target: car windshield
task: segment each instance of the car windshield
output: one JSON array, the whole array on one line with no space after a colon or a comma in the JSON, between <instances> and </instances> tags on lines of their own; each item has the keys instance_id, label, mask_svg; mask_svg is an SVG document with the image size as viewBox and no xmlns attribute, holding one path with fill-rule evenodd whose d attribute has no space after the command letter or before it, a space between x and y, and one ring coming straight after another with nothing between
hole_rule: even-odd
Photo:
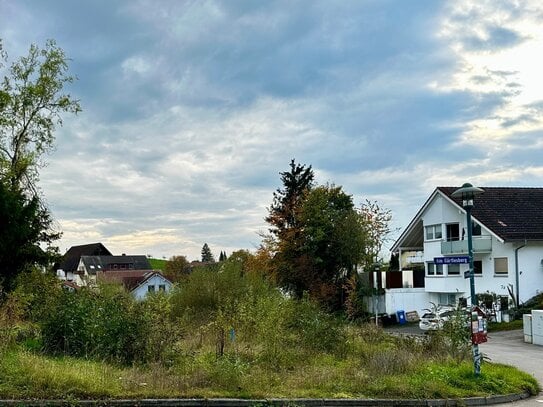
<instances>
[{"instance_id":1,"label":"car windshield","mask_svg":"<svg viewBox=\"0 0 543 407\"><path fill-rule=\"evenodd\" d=\"M420 318L426 319L430 319L435 318L435 314L431 313L426 313Z\"/></svg>"}]
</instances>

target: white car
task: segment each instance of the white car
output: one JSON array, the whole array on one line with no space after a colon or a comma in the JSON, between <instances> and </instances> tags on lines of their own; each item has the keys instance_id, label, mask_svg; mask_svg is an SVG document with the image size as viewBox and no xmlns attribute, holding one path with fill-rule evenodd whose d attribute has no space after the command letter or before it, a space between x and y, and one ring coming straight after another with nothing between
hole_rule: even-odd
<instances>
[{"instance_id":1,"label":"white car","mask_svg":"<svg viewBox=\"0 0 543 407\"><path fill-rule=\"evenodd\" d=\"M430 311L422 315L419 322L419 328L425 331L434 330L438 330L442 329L445 322L448 321L451 316L454 315L455 310L451 307L439 307L434 311L430 312Z\"/></svg>"}]
</instances>

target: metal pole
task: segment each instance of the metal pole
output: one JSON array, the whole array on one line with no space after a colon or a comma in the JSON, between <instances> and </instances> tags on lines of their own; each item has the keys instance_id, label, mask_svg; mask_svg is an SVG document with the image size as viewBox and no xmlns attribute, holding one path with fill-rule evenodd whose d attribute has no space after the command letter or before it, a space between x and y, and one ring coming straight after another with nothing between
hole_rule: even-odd
<instances>
[{"instance_id":1,"label":"metal pole","mask_svg":"<svg viewBox=\"0 0 543 407\"><path fill-rule=\"evenodd\" d=\"M467 219L468 239L469 272L471 298L472 312L477 305L477 301L476 297L475 288L473 249L472 234L472 230L471 211L472 207L469 203L465 206ZM472 344L473 359L474 365L474 373L476 376L480 375L481 363L481 356L478 344ZM470 329L472 329L471 324L470 325Z\"/></svg>"}]
</instances>

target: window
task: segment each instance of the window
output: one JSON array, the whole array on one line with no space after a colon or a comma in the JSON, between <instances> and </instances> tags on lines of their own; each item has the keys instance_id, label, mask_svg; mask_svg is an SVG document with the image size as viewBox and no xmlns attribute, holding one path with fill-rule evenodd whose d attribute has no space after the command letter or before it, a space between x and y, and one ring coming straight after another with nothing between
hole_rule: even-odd
<instances>
[{"instance_id":1,"label":"window","mask_svg":"<svg viewBox=\"0 0 543 407\"><path fill-rule=\"evenodd\" d=\"M440 293L439 295L439 299L438 301L440 305L449 305L453 306L456 305L456 294L446 293Z\"/></svg>"},{"instance_id":2,"label":"window","mask_svg":"<svg viewBox=\"0 0 543 407\"><path fill-rule=\"evenodd\" d=\"M474 264L474 275L482 275L482 261L478 260L477 260L473 262Z\"/></svg>"},{"instance_id":3,"label":"window","mask_svg":"<svg viewBox=\"0 0 543 407\"><path fill-rule=\"evenodd\" d=\"M433 225L427 226L425 227L426 233L426 240L432 240L441 239L442 237L442 233L441 226L440 224L438 225Z\"/></svg>"},{"instance_id":4,"label":"window","mask_svg":"<svg viewBox=\"0 0 543 407\"><path fill-rule=\"evenodd\" d=\"M448 275L460 275L460 264L449 264L447 268Z\"/></svg>"},{"instance_id":5,"label":"window","mask_svg":"<svg viewBox=\"0 0 543 407\"><path fill-rule=\"evenodd\" d=\"M148 292L151 293L155 292L155 286L153 285L149 285L148 288Z\"/></svg>"},{"instance_id":6,"label":"window","mask_svg":"<svg viewBox=\"0 0 543 407\"><path fill-rule=\"evenodd\" d=\"M427 262L428 270L427 268L429 277L430 276L439 275L443 275L443 265L439 264L435 264L431 262L429 262L428 264Z\"/></svg>"},{"instance_id":7,"label":"window","mask_svg":"<svg viewBox=\"0 0 543 407\"><path fill-rule=\"evenodd\" d=\"M474 222L472 222L472 236L481 236L481 226L477 224Z\"/></svg>"},{"instance_id":8,"label":"window","mask_svg":"<svg viewBox=\"0 0 543 407\"><path fill-rule=\"evenodd\" d=\"M159 285L159 291L161 291L165 292L166 290L166 286L164 285Z\"/></svg>"},{"instance_id":9,"label":"window","mask_svg":"<svg viewBox=\"0 0 543 407\"><path fill-rule=\"evenodd\" d=\"M454 223L456 224L447 224L446 227L446 235L447 241L458 241L460 237L460 233L459 232L460 228L458 223Z\"/></svg>"},{"instance_id":10,"label":"window","mask_svg":"<svg viewBox=\"0 0 543 407\"><path fill-rule=\"evenodd\" d=\"M507 275L508 273L508 260L507 256L502 258L494 258L494 271L496 275Z\"/></svg>"}]
</instances>

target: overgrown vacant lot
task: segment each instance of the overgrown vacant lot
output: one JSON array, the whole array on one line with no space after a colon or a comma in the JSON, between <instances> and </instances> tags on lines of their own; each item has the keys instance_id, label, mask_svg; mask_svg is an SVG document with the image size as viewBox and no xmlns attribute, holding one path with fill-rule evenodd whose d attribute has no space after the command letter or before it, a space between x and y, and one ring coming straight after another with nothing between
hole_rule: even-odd
<instances>
[{"instance_id":1,"label":"overgrown vacant lot","mask_svg":"<svg viewBox=\"0 0 543 407\"><path fill-rule=\"evenodd\" d=\"M179 284L178 289L170 296L156 295L139 304L115 287L102 287L99 291L83 290L76 293L63 292L45 281L43 276L34 276L35 281L16 292L6 303L2 312L2 340L0 364L0 398L57 398L198 397L242 397L246 398L295 397L344 398L359 397L402 398L455 398L527 391L537 393L537 384L533 378L510 367L485 363L482 375L475 379L465 346L454 345L445 334L429 336L424 340L392 337L372 325L348 323L324 312L308 300L296 301L284 297L259 276L242 273L239 267L230 265L222 272L199 270Z\"/></svg>"}]
</instances>

